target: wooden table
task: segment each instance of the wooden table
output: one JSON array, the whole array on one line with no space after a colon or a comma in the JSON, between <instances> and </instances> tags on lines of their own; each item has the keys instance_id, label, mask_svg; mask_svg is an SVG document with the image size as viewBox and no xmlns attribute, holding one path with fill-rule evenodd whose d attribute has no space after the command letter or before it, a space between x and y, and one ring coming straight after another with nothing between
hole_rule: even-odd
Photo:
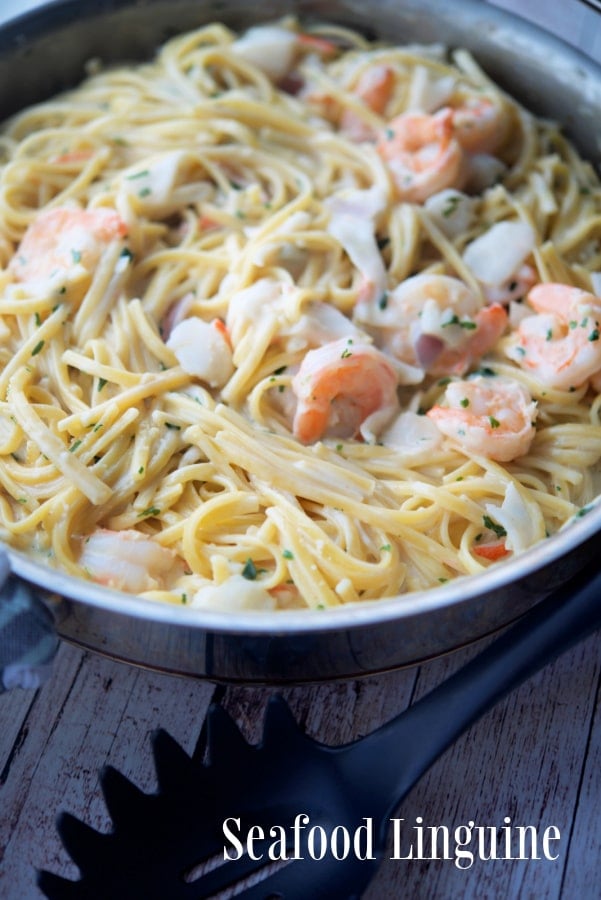
<instances>
[{"instance_id":1,"label":"wooden table","mask_svg":"<svg viewBox=\"0 0 601 900\"><path fill-rule=\"evenodd\" d=\"M601 639L600 634L589 639L535 677L485 717L437 762L396 813L410 830L420 815L424 825L447 826L451 831L470 822L500 828L506 816L515 825L536 825L540 835L550 826L558 827L561 838L554 846L558 859L474 861L470 869L460 870L452 860L394 860L388 855L365 897L371 900L400 897L423 900L520 898L586 900L601 897L601 737L599 702ZM45 868L76 879L77 872L56 836L55 815L64 809L101 831L110 826L96 775L105 762L113 765L146 792L156 788L149 735L159 727L166 729L189 754L195 749L210 700L220 699L252 741L260 733L263 710L272 689L218 686L141 670L62 645L50 682L37 692L15 691L0 696L0 898L4 900L33 900L42 896L35 884L35 868ZM282 691L305 731L329 743L340 743L365 733L395 715L469 658L477 646L414 668L353 682L290 688Z\"/></svg>"}]
</instances>

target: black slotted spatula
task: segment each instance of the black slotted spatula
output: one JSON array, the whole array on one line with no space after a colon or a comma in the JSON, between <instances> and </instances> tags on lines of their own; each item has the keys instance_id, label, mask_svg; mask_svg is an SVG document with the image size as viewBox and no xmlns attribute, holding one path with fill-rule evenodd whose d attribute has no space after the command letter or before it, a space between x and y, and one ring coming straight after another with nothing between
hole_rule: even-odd
<instances>
[{"instance_id":1,"label":"black slotted spatula","mask_svg":"<svg viewBox=\"0 0 601 900\"><path fill-rule=\"evenodd\" d=\"M63 844L82 874L77 882L46 872L39 873L38 884L48 900L184 900L236 896L257 900L346 900L361 897L383 855L390 816L418 779L460 734L496 702L547 663L601 625L601 573L590 568L542 602L468 664L396 718L360 740L336 748L323 745L302 734L283 699L273 698L268 706L262 742L255 747L247 743L223 708L212 706L207 718L207 760L191 759L165 731L155 734L154 749L159 787L155 794L143 793L111 767L101 773L101 785L113 825L112 832L103 835L66 813L59 817L58 828ZM369 827L373 840L348 849L337 843L338 859L328 843L335 829L354 835ZM307 840L312 829L321 828L327 842Z\"/></svg>"}]
</instances>

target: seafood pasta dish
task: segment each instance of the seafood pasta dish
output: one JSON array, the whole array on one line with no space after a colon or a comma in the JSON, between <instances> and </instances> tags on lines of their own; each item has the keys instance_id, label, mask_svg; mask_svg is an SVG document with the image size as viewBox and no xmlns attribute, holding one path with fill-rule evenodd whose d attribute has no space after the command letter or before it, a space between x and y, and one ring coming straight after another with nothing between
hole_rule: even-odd
<instances>
[{"instance_id":1,"label":"seafood pasta dish","mask_svg":"<svg viewBox=\"0 0 601 900\"><path fill-rule=\"evenodd\" d=\"M284 20L236 33L217 23L169 40L150 63L109 68L92 59L81 86L23 111L3 125L0 141L0 538L12 547L78 577L159 601L216 609L315 609L403 596L500 564L565 528L595 500L601 443L601 188L596 175L554 123L536 118L490 79L466 50L435 45L386 46L343 28Z\"/></svg>"}]
</instances>

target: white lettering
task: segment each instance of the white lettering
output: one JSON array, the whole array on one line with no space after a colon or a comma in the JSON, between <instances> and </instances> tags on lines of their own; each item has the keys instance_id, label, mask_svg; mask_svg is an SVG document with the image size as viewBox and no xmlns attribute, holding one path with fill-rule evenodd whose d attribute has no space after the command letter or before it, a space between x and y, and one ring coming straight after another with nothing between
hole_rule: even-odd
<instances>
[{"instance_id":1,"label":"white lettering","mask_svg":"<svg viewBox=\"0 0 601 900\"><path fill-rule=\"evenodd\" d=\"M309 815L302 813L304 814L296 814L293 827L294 841L294 852L293 859L298 860L303 859L304 857L301 851L300 843L301 839L301 833L307 826L310 820Z\"/></svg>"},{"instance_id":2,"label":"white lettering","mask_svg":"<svg viewBox=\"0 0 601 900\"><path fill-rule=\"evenodd\" d=\"M244 852L244 847L234 832L230 828L229 822L236 826L239 832L241 822L240 818L227 818L223 824L223 833L226 840L232 844L237 854L234 856L229 856L228 848L224 845L224 861L228 861L240 859Z\"/></svg>"},{"instance_id":3,"label":"white lettering","mask_svg":"<svg viewBox=\"0 0 601 900\"><path fill-rule=\"evenodd\" d=\"M401 823L405 822L404 818L393 818L389 820L393 826L393 853L390 859L398 860L413 859L413 848L411 845L409 852L406 856L402 855L401 850Z\"/></svg>"},{"instance_id":4,"label":"white lettering","mask_svg":"<svg viewBox=\"0 0 601 900\"><path fill-rule=\"evenodd\" d=\"M416 826L414 826L414 830L417 834L417 838L416 857L419 859L424 859L423 830L421 826L423 822L423 818L421 816L417 816L415 822L416 820Z\"/></svg>"},{"instance_id":5,"label":"white lettering","mask_svg":"<svg viewBox=\"0 0 601 900\"><path fill-rule=\"evenodd\" d=\"M504 821L505 825L501 829L504 835L505 850L504 851L503 859L508 860L514 859L512 852L512 838L511 817L504 817Z\"/></svg>"},{"instance_id":6,"label":"white lettering","mask_svg":"<svg viewBox=\"0 0 601 900\"><path fill-rule=\"evenodd\" d=\"M535 826L518 826L519 848L519 854L518 859L541 859L537 851L538 849L537 834ZM530 834L530 845L529 852L526 851L526 835Z\"/></svg>"},{"instance_id":7,"label":"white lettering","mask_svg":"<svg viewBox=\"0 0 601 900\"><path fill-rule=\"evenodd\" d=\"M286 834L284 826L272 826L269 831L269 836L277 839L269 845L268 854L269 859L276 861L277 860L283 861L289 858L286 851Z\"/></svg>"},{"instance_id":8,"label":"white lettering","mask_svg":"<svg viewBox=\"0 0 601 900\"><path fill-rule=\"evenodd\" d=\"M556 860L560 854L553 855L550 851L549 846L549 841L559 841L561 836L559 828L555 826L548 826L543 833L543 855L548 860Z\"/></svg>"},{"instance_id":9,"label":"white lettering","mask_svg":"<svg viewBox=\"0 0 601 900\"><path fill-rule=\"evenodd\" d=\"M255 854L254 845L255 840L260 841L265 840L265 834L262 827L257 825L254 825L249 828L246 839L247 853L252 860L259 860L263 858L263 853Z\"/></svg>"},{"instance_id":10,"label":"white lettering","mask_svg":"<svg viewBox=\"0 0 601 900\"><path fill-rule=\"evenodd\" d=\"M479 826L477 830L478 834L478 858L483 861L496 860L497 858L497 829L491 826L485 827ZM489 836L488 856L486 852L484 839L488 831Z\"/></svg>"},{"instance_id":11,"label":"white lettering","mask_svg":"<svg viewBox=\"0 0 601 900\"><path fill-rule=\"evenodd\" d=\"M467 825L457 827L454 832L455 848L455 866L460 869L467 870L473 865L474 859L474 855L471 850L465 849L471 844L473 829L475 823L470 820Z\"/></svg>"},{"instance_id":12,"label":"white lettering","mask_svg":"<svg viewBox=\"0 0 601 900\"><path fill-rule=\"evenodd\" d=\"M364 817L365 824L357 827L354 836L353 846L355 855L358 860L375 860L376 858L373 854L373 818ZM365 836L365 850L364 855L361 855L361 839L364 832Z\"/></svg>"},{"instance_id":13,"label":"white lettering","mask_svg":"<svg viewBox=\"0 0 601 900\"><path fill-rule=\"evenodd\" d=\"M324 828L321 826L317 825L310 828L308 832L308 848L311 859L316 860L320 860L324 858L328 848L327 835ZM315 842L315 835L318 834L320 842L319 853L316 851Z\"/></svg>"},{"instance_id":14,"label":"white lettering","mask_svg":"<svg viewBox=\"0 0 601 900\"><path fill-rule=\"evenodd\" d=\"M332 831L330 839L331 851L334 858L338 860L342 860L346 859L350 851L351 841L349 831L343 825L337 825ZM339 846L339 836L342 836L342 850Z\"/></svg>"},{"instance_id":15,"label":"white lettering","mask_svg":"<svg viewBox=\"0 0 601 900\"><path fill-rule=\"evenodd\" d=\"M510 817L504 817L502 826L498 827L477 825L471 820L452 829L444 825L434 826L424 825L422 816L416 816L410 840L404 840L403 818L389 818L392 831L392 860L453 860L457 869L469 870L476 860L558 860L559 854L554 845L561 840L559 827L549 826L539 832L535 825L513 825ZM305 859L307 855L315 861L323 860L328 852L334 860L346 860L352 852L357 860L376 860L373 850L374 820L367 817L352 831L343 825L335 825L327 829L319 824L310 826L310 816L300 812L289 826L274 825L267 830L258 825L244 826L245 837L241 837L242 826L240 818L226 817L222 827L224 840L223 861L237 861L246 853L252 861L261 861L266 856L273 862Z\"/></svg>"},{"instance_id":16,"label":"white lettering","mask_svg":"<svg viewBox=\"0 0 601 900\"><path fill-rule=\"evenodd\" d=\"M450 859L450 838L449 829L445 826L430 826L429 830L431 837L431 844L432 848L431 855L431 859ZM443 851L441 856L439 856L439 835L442 835Z\"/></svg>"}]
</instances>

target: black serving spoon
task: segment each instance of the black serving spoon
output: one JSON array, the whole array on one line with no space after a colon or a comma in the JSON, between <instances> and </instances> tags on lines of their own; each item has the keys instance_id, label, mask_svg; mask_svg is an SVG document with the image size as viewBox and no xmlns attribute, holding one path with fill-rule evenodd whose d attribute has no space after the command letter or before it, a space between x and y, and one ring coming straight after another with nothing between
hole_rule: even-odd
<instances>
[{"instance_id":1,"label":"black serving spoon","mask_svg":"<svg viewBox=\"0 0 601 900\"><path fill-rule=\"evenodd\" d=\"M347 745L330 748L302 734L283 700L274 697L267 708L263 739L258 746L249 745L226 712L219 706L210 707L207 723L207 759L190 758L164 730L153 737L159 787L157 794L144 794L111 766L102 770L101 784L114 830L103 835L65 812L59 817L58 828L64 846L81 871L81 880L71 881L48 872L39 872L38 885L49 900L119 900L185 900L232 895L259 900L350 900L361 896L383 856L390 816L418 779L458 736L497 701L547 663L601 625L601 573L595 565L544 600L468 664L396 718L365 737Z\"/></svg>"}]
</instances>

